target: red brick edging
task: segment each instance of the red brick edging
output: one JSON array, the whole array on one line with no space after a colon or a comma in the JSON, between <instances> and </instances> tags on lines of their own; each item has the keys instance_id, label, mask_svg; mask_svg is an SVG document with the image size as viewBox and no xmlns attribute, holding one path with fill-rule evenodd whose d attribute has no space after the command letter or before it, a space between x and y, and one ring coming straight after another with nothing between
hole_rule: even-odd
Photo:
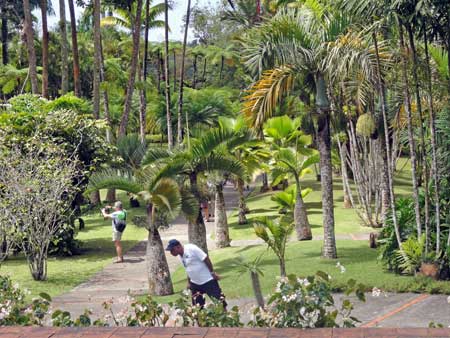
<instances>
[{"instance_id":1,"label":"red brick edging","mask_svg":"<svg viewBox=\"0 0 450 338\"><path fill-rule=\"evenodd\" d=\"M352 338L375 337L387 337L391 338L398 337L450 337L450 329L444 328L431 329L425 328L363 328L341 329L260 329L238 328L134 328L130 327L116 328L88 327L90 328L63 328L41 327L0 327L0 338L184 338L182 336L187 336L187 338L222 338L226 337L233 338Z\"/></svg>"}]
</instances>

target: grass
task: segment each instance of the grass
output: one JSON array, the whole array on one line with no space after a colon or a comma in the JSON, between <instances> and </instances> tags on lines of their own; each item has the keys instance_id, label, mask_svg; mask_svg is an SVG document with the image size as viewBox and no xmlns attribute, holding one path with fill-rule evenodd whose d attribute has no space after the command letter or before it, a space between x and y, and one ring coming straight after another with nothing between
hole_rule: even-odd
<instances>
[{"instance_id":1,"label":"grass","mask_svg":"<svg viewBox=\"0 0 450 338\"><path fill-rule=\"evenodd\" d=\"M339 291L345 287L349 279L354 279L363 284L370 290L375 287L385 291L408 292L419 292L442 293L450 294L450 283L443 281L436 281L426 278L418 278L411 276L399 276L384 270L382 266L377 261L377 251L369 248L366 241L339 240L337 244L339 258L335 260L321 258L322 241L290 242L287 247L286 255L287 259L286 265L287 273L302 276L312 275L319 270L326 272L332 276L331 282L334 290ZM258 256L263 255L260 265L264 275L261 279L261 285L264 295L268 294L274 289L276 282L276 276L280 276L278 261L275 255L262 245L236 248L227 248L211 252L211 256L215 269L222 277L220 284L227 298L253 297L253 292L249 275L242 274L235 265L237 257L242 256L247 260L252 260ZM181 266L172 276L176 293L181 292L186 286L186 274ZM179 295L174 295L166 297L158 297L158 301L163 302L173 301ZM347 269L344 273L336 266L338 261Z\"/></svg>"},{"instance_id":2,"label":"grass","mask_svg":"<svg viewBox=\"0 0 450 338\"><path fill-rule=\"evenodd\" d=\"M344 196L342 182L340 176L334 176L333 181L333 190L335 206L334 212L335 218L335 231L336 235L366 233L373 232L372 228L364 226L354 209L347 209L343 207ZM309 187L313 190L305 199L305 202L308 213L309 221L311 225L313 236L323 235L322 218L321 189L320 183L315 179L314 175L308 174L302 181L302 189ZM277 204L270 199L277 191L271 191L266 193L253 195L247 198L247 205L251 212L247 216L248 220L255 217L264 216L275 217L279 215L277 210ZM405 196L411 194L410 169L409 162L402 158L398 164L398 169L395 179L395 191L397 196ZM230 237L235 240L250 239L256 239L253 228L250 222L244 225L238 225L238 215L236 211L229 219L230 233ZM355 188L354 183L351 187L355 199L356 199Z\"/></svg>"},{"instance_id":3,"label":"grass","mask_svg":"<svg viewBox=\"0 0 450 338\"><path fill-rule=\"evenodd\" d=\"M90 277L110 263L115 255L115 250L112 240L111 220L103 220L98 209L82 217L84 218L86 227L79 232L76 238L80 240L82 245L82 254L70 257L50 257L48 261L48 279L45 281L34 281L31 276L28 266L25 259L22 255L11 257L1 264L0 273L5 274L9 274L14 282L18 282L21 288L25 288L31 291L30 297L36 296L41 292L46 292L51 296L55 296L66 292L83 282L88 280ZM123 236L122 244L125 251L136 245L140 241L146 238L147 232L145 229L139 228L129 222ZM145 212L143 208L127 209L129 212L128 219L130 220L135 215L143 215ZM125 193L119 193L117 197L124 201L127 200Z\"/></svg>"}]
</instances>

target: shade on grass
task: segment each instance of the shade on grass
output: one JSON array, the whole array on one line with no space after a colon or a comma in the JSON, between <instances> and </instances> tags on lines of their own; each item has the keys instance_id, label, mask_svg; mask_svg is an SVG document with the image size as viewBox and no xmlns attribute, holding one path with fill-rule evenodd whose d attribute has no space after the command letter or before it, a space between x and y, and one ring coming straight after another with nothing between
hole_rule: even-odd
<instances>
[{"instance_id":1,"label":"shade on grass","mask_svg":"<svg viewBox=\"0 0 450 338\"><path fill-rule=\"evenodd\" d=\"M70 257L50 257L48 263L48 280L41 282L34 281L31 276L25 259L22 254L16 257L11 257L3 263L0 268L0 274L9 274L14 282L18 282L21 288L25 288L31 291L30 297L36 296L41 292L45 292L52 296L58 295L68 291L83 282L88 280L91 276L102 269L112 261L116 254L112 239L111 220L104 220L98 209L83 217L85 221L85 229L79 232L76 238L80 240L82 244L82 254ZM125 251L132 247L147 237L147 231L142 228L138 228L129 222L123 236L122 244ZM127 203L124 203L125 207L129 212L128 219L131 220L134 215L145 215L144 208L132 209L127 209ZM124 193L118 196L124 201L127 199Z\"/></svg>"},{"instance_id":2,"label":"shade on grass","mask_svg":"<svg viewBox=\"0 0 450 338\"><path fill-rule=\"evenodd\" d=\"M339 259L322 259L321 255L322 241L289 242L286 252L287 261L286 265L287 273L302 276L312 275L319 270L326 272L332 277L331 284L336 291L342 290L350 278L364 284L370 291L374 286L384 291L413 292L450 293L450 283L441 281L439 282L424 278L416 278L412 276L401 276L385 271L376 259L377 251L369 248L366 241L341 240L337 242ZM267 250L263 245L238 248L228 248L210 252L215 271L223 277L220 283L225 295L229 298L253 297L253 293L249 274L242 274L235 265L237 257L242 256L247 260L252 260L263 253L261 265L264 275L261 279L263 294L267 295L274 289L276 282L276 277L280 275L278 261L273 253ZM186 286L186 275L184 269L180 267L172 276L174 283L175 292L181 292ZM178 296L158 297L161 302L171 301ZM345 269L344 273L337 265L338 261Z\"/></svg>"}]
</instances>

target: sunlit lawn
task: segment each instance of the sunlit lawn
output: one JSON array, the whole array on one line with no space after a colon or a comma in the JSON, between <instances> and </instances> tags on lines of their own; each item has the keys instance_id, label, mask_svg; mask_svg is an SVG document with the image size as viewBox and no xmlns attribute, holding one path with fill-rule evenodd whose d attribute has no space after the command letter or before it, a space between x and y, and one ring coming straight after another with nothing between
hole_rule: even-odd
<instances>
[{"instance_id":1,"label":"sunlit lawn","mask_svg":"<svg viewBox=\"0 0 450 338\"><path fill-rule=\"evenodd\" d=\"M347 209L343 207L344 196L341 177L334 176L333 186L334 200L335 231L337 235L342 234L354 234L372 232L373 228L365 227L362 223L354 209ZM307 208L308 216L312 229L313 236L323 235L321 199L321 188L320 183L315 179L315 175L309 174L302 181L302 188L312 188L313 191L305 198L305 203ZM262 194L257 194L250 196L246 201L251 212L247 216L248 219L261 216L271 216L275 217L279 215L277 209L276 203L271 200L271 195L276 193L276 191L272 191ZM397 196L407 196L411 194L410 171L410 165L404 159L400 159L395 179L395 192ZM237 225L237 213L233 213L229 219L230 229L230 237L235 240L256 238L251 223L244 225ZM356 201L356 196L355 185L350 186Z\"/></svg>"},{"instance_id":2,"label":"sunlit lawn","mask_svg":"<svg viewBox=\"0 0 450 338\"><path fill-rule=\"evenodd\" d=\"M10 258L1 265L0 274L9 274L13 281L18 282L21 287L29 289L32 293L31 296L37 295L41 292L46 292L52 296L61 294L71 289L81 283L87 280L94 274L111 262L115 256L115 250L112 242L111 225L111 220L104 220L98 210L82 217L87 225L83 230L79 232L76 238L80 240L82 244L82 254L70 257L50 257L48 264L48 280L43 282L37 282L32 279L26 261L22 255ZM129 222L123 236L123 246L126 251L142 240L146 238L146 230L135 226ZM124 194L119 194L120 198L123 198L125 207L129 212L128 218L131 219L133 215L141 214L145 213L142 208L136 209L129 209Z\"/></svg>"}]
</instances>

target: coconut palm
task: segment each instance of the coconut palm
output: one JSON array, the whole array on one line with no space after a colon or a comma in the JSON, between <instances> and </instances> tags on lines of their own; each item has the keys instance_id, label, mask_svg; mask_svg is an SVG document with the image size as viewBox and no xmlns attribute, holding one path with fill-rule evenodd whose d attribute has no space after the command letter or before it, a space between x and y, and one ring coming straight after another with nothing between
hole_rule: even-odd
<instances>
[{"instance_id":1,"label":"coconut palm","mask_svg":"<svg viewBox=\"0 0 450 338\"><path fill-rule=\"evenodd\" d=\"M61 46L60 44L61 52L61 94L63 95L67 93L69 84L68 67L68 51L67 30L66 19L65 0L59 0L59 4L60 18L59 24L61 39Z\"/></svg>"},{"instance_id":2,"label":"coconut palm","mask_svg":"<svg viewBox=\"0 0 450 338\"><path fill-rule=\"evenodd\" d=\"M206 230L201 211L200 204L203 198L199 188L199 175L207 173L221 172L244 176L244 168L240 162L226 154L221 147L231 147L233 144L242 142L241 135L226 130L222 128L214 128L201 135L198 139L191 139L189 147L177 147L171 150L153 148L149 149L143 161L143 166L155 166L160 168L156 178L169 177L178 177L183 181L188 181L190 190L197 200L197 215L195 220L188 220L188 232L189 242L195 244L207 252Z\"/></svg>"},{"instance_id":3,"label":"coconut palm","mask_svg":"<svg viewBox=\"0 0 450 338\"><path fill-rule=\"evenodd\" d=\"M173 288L170 276L170 273L159 231L159 225L156 221L158 213L168 214L172 218L176 216L180 210L182 201L182 197L178 186L176 182L169 178L154 179L150 170L142 170L130 171L109 169L95 174L90 179L89 190L97 190L107 188L113 188L125 191L140 197L145 201L147 213L146 220L138 219L136 221L137 225L145 226L148 231L147 250L146 254L149 285L149 293L153 295L167 295L173 293Z\"/></svg>"},{"instance_id":4,"label":"coconut palm","mask_svg":"<svg viewBox=\"0 0 450 338\"><path fill-rule=\"evenodd\" d=\"M273 220L267 217L261 217L253 220L253 225L256 235L264 241L275 254L279 260L280 274L282 276L286 276L285 255L286 244L294 228L294 224L289 217L280 217L275 220Z\"/></svg>"},{"instance_id":5,"label":"coconut palm","mask_svg":"<svg viewBox=\"0 0 450 338\"><path fill-rule=\"evenodd\" d=\"M307 1L300 9L282 9L274 17L251 30L242 38L244 62L247 68L260 79L249 90L243 111L254 127L261 128L264 122L271 117L277 104L293 87L295 80L303 81L303 84L312 84L315 101L314 109L317 122L317 144L320 155L320 165L322 192L324 243L323 256L327 258L336 258L337 254L334 229L334 219L330 127L330 101L328 95L328 88L335 70L341 64L335 60L329 62L331 57L341 50L345 52L348 60L363 67L374 64L370 54L352 39L343 40L335 44L349 29L350 21L345 15L333 11L318 1Z\"/></svg>"},{"instance_id":6,"label":"coconut palm","mask_svg":"<svg viewBox=\"0 0 450 338\"><path fill-rule=\"evenodd\" d=\"M26 38L26 43L28 54L29 71L29 75L31 83L31 90L33 94L39 94L38 84L37 65L35 48L34 43L34 34L30 3L30 0L23 0L24 20L24 30Z\"/></svg>"}]
</instances>

